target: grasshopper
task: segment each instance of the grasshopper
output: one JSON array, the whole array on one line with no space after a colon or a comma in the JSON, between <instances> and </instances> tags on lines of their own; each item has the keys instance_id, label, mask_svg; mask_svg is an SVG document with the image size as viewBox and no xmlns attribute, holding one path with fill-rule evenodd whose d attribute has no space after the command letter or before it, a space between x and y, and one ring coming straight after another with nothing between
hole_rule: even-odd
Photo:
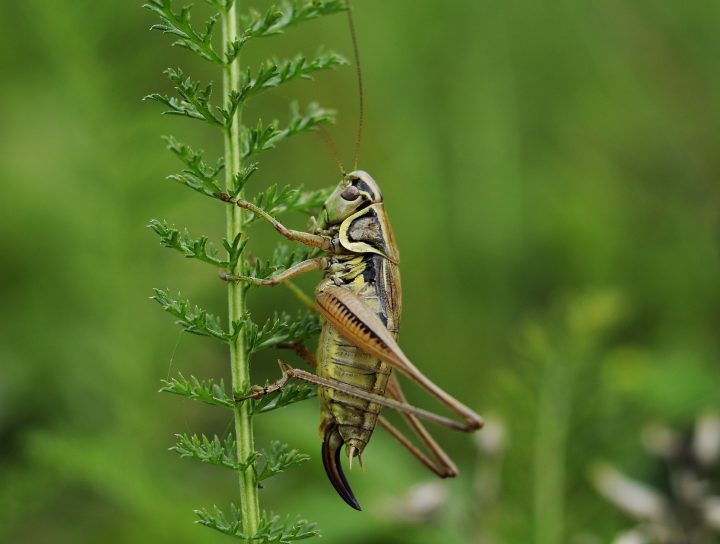
<instances>
[{"instance_id":1,"label":"grasshopper","mask_svg":"<svg viewBox=\"0 0 720 544\"><path fill-rule=\"evenodd\" d=\"M323 270L324 276L316 290L316 309L324 320L319 340L316 358L307 357L317 370L315 374L281 364L283 375L276 383L263 387L257 387L250 397L255 398L278 391L291 379L299 379L318 385L321 408L322 459L329 479L341 497L354 509L361 509L345 477L340 462L341 447L346 445L350 465L355 456L362 463L361 456L378 422L384 428L434 473L443 478L458 475L457 467L419 421L423 419L457 430L469 432L479 429L484 424L481 417L437 386L412 363L397 344L401 307L399 255L378 185L367 172L357 170L346 174L324 204L314 232L302 232L289 229L252 203L222 194L221 199L257 214L269 222L286 239L325 251L325 255L306 260L264 279L221 272L223 279L269 286L278 285L312 270ZM458 421L409 405L406 401L393 370L400 372L422 387L460 417ZM411 428L431 453L432 460L380 414L381 407L394 409L401 413Z\"/></svg>"},{"instance_id":2,"label":"grasshopper","mask_svg":"<svg viewBox=\"0 0 720 544\"><path fill-rule=\"evenodd\" d=\"M323 465L331 483L346 503L357 510L361 508L343 472L340 458L342 446L346 445L350 468L355 456L362 465L362 454L378 423L433 472L443 478L457 476L458 468L431 436L420 420L424 419L460 431L471 432L480 428L484 422L480 416L437 386L408 359L397 343L402 303L398 250L379 186L367 172L357 169L345 174L325 203L310 232L291 230L250 202L222 193L220 199L254 213L268 222L285 238L322 251L324 255L305 260L267 278L258 278L221 272L224 280L268 286L281 284L309 271L322 270L323 277L316 290L315 310L324 318L315 358L303 347L295 347L317 369L315 373L293 368L281 362L282 377L266 387L254 386L250 399L277 392L292 378L319 385ZM459 417L458 421L408 404L393 370L402 373L444 404ZM379 413L383 407L397 410L429 452L430 457ZM362 128L362 83L353 24L348 5L348 12L358 68L358 79L361 101L361 114L356 151L356 165Z\"/></svg>"}]
</instances>

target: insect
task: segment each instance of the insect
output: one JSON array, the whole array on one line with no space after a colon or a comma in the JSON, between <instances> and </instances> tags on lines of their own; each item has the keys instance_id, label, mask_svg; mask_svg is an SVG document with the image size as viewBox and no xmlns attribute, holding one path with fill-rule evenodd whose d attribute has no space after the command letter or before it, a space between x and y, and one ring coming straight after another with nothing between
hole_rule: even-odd
<instances>
[{"instance_id":1,"label":"insect","mask_svg":"<svg viewBox=\"0 0 720 544\"><path fill-rule=\"evenodd\" d=\"M254 388L253 398L277 392L291 379L299 379L318 385L321 410L322 459L327 474L333 486L346 503L360 511L360 506L342 470L341 459L342 446L346 445L349 465L356 456L359 462L377 424L384 428L426 466L440 477L454 477L458 471L451 459L434 440L420 420L424 419L457 430L469 432L479 429L484 424L480 416L437 386L416 367L402 351L397 342L402 307L398 250L379 186L367 172L357 169L343 175L335 190L326 200L312 230L308 232L291 230L252 203L221 194L221 199L254 213L270 223L284 238L321 250L324 255L303 261L265 279L221 273L222 279L270 286L281 284L309 271L322 270L323 277L316 290L316 310L324 318L315 358L305 349L298 350L316 367L316 374L281 364L282 376L275 384ZM408 404L393 371L400 372L430 393L459 417L457 421ZM429 456L379 413L383 407L397 410L429 452ZM358 69L361 111L355 160L357 165L362 129L362 80L352 17L347 6Z\"/></svg>"}]
</instances>

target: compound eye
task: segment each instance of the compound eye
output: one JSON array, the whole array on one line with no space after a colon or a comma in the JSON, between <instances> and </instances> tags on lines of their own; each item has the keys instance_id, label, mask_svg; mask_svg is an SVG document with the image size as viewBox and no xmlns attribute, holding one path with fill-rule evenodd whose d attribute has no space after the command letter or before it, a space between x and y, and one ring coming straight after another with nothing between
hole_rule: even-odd
<instances>
[{"instance_id":1,"label":"compound eye","mask_svg":"<svg viewBox=\"0 0 720 544\"><path fill-rule=\"evenodd\" d=\"M357 199L360 194L359 189L351 185L341 193L341 197L345 200L350 201Z\"/></svg>"}]
</instances>

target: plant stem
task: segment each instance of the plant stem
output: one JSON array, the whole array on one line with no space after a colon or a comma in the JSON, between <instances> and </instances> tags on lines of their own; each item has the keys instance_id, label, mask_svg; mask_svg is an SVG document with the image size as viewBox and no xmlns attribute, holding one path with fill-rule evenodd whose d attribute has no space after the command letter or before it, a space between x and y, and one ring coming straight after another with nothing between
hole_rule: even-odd
<instances>
[{"instance_id":1,"label":"plant stem","mask_svg":"<svg viewBox=\"0 0 720 544\"><path fill-rule=\"evenodd\" d=\"M243 530L246 535L254 535L258 531L260 516L256 476L251 466L244 471L239 471L240 501ZM224 140L226 187L229 192L233 188L233 175L241 170L240 139L241 112L239 107L232 123L225 131ZM238 462L244 462L254 451L253 421L249 409L249 403L240 403L234 410L235 428ZM249 364L249 357L245 349L242 331L230 344L232 391L245 391L250 387ZM239 319L245 312L244 288L242 284L235 282L228 282L228 307L230 324ZM223 37L222 51L226 50L228 44L238 38L237 0L227 12L222 13L222 23ZM242 237L243 210L236 206L227 206L226 219L226 238L232 242L239 233ZM240 82L239 57L224 67L223 80L224 97L229 97L230 92L239 88ZM235 268L229 272L243 276L243 262L240 258Z\"/></svg>"}]
</instances>

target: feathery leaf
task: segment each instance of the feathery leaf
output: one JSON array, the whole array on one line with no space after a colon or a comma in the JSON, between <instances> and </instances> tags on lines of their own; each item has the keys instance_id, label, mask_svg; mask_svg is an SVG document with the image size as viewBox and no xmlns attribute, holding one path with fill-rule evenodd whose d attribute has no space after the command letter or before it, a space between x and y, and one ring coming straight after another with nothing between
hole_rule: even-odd
<instances>
[{"instance_id":1,"label":"feathery leaf","mask_svg":"<svg viewBox=\"0 0 720 544\"><path fill-rule=\"evenodd\" d=\"M344 0L308 0L301 4L296 1L285 1L278 7L272 6L263 12L252 10L240 17L240 22L244 29L240 34L239 38L228 44L225 53L225 63L234 62L246 42L253 38L260 38L272 36L282 33L285 29L316 18L344 11L346 7Z\"/></svg>"},{"instance_id":2,"label":"feathery leaf","mask_svg":"<svg viewBox=\"0 0 720 544\"><path fill-rule=\"evenodd\" d=\"M299 381L290 381L281 389L275 393L263 396L257 399L252 399L251 409L251 413L255 415L272 411L317 396L317 387L308 383Z\"/></svg>"},{"instance_id":3,"label":"feathery leaf","mask_svg":"<svg viewBox=\"0 0 720 544\"><path fill-rule=\"evenodd\" d=\"M236 404L235 400L226 394L224 382L221 378L220 383L216 383L211 379L202 381L191 375L189 380L180 372L177 377L161 381L162 386L159 391L179 395L193 400L197 400L208 404L230 408L234 408Z\"/></svg>"},{"instance_id":4,"label":"feathery leaf","mask_svg":"<svg viewBox=\"0 0 720 544\"><path fill-rule=\"evenodd\" d=\"M155 295L151 298L160 304L164 310L178 318L176 322L187 332L194 334L215 338L226 342L234 339L249 320L249 316L245 315L239 320L233 323L230 332L224 330L219 318L197 306L193 306L188 300L172 297L166 290L154 289Z\"/></svg>"},{"instance_id":5,"label":"feathery leaf","mask_svg":"<svg viewBox=\"0 0 720 544\"><path fill-rule=\"evenodd\" d=\"M229 515L225 515L221 509L214 505L211 509L202 508L194 511L198 518L197 523L214 529L227 535L239 537L244 540L253 542L253 544L288 544L292 542L319 536L320 534L315 524L299 518L292 519L288 517L284 519L277 515L263 513L258 530L255 534L251 535L244 533L242 523L240 508L231 502Z\"/></svg>"},{"instance_id":6,"label":"feathery leaf","mask_svg":"<svg viewBox=\"0 0 720 544\"><path fill-rule=\"evenodd\" d=\"M180 142L170 135L163 138L166 143L168 149L180 159L186 166L181 173L168 176L168 179L178 182L191 188L207 196L214 197L217 193L221 192L221 188L219 184L218 177L224 168L224 160L222 157L217 159L214 165L210 165L204 162L203 158L205 153L201 150L195 151L188 145Z\"/></svg>"},{"instance_id":7,"label":"feathery leaf","mask_svg":"<svg viewBox=\"0 0 720 544\"><path fill-rule=\"evenodd\" d=\"M192 258L220 267L230 267L230 262L219 257L218 251L213 244L208 242L208 238L204 235L197 239L193 239L188 229L179 230L169 225L164 221L160 221L153 219L148 226L150 228L160 236L161 245L178 251L183 254L186 258Z\"/></svg>"},{"instance_id":8,"label":"feathery leaf","mask_svg":"<svg viewBox=\"0 0 720 544\"><path fill-rule=\"evenodd\" d=\"M296 449L290 449L289 445L276 441L272 441L269 450L262 450L259 457L261 461L253 467L256 472L257 480L260 482L285 471L286 470L309 460L310 456L301 452Z\"/></svg>"},{"instance_id":9,"label":"feathery leaf","mask_svg":"<svg viewBox=\"0 0 720 544\"><path fill-rule=\"evenodd\" d=\"M286 313L276 313L260 327L254 324L244 329L246 345L249 352L254 353L275 346L280 343L291 342L301 342L317 335L320 330L320 321L317 313L309 310L300 312L294 320Z\"/></svg>"},{"instance_id":10,"label":"feathery leaf","mask_svg":"<svg viewBox=\"0 0 720 544\"><path fill-rule=\"evenodd\" d=\"M233 435L229 434L222 440L215 434L211 440L203 434L199 436L195 434L191 435L183 434L176 434L177 441L176 445L168 449L177 453L183 458L192 458L205 463L209 463L239 471L243 471L255 464L260 454L256 452L242 462L237 462L237 448L236 441ZM283 457L282 452L277 455L279 465L288 468L292 465L293 458L290 454L297 450L293 450ZM301 460L294 464L300 464Z\"/></svg>"},{"instance_id":11,"label":"feathery leaf","mask_svg":"<svg viewBox=\"0 0 720 544\"><path fill-rule=\"evenodd\" d=\"M213 106L210 102L213 86L212 82L202 87L199 82L186 77L181 68L168 68L164 72L171 80L180 98L154 93L147 95L143 100L153 100L163 104L169 108L164 114L175 115L201 120L223 128L226 124L222 118L218 118L213 109L222 110Z\"/></svg>"},{"instance_id":12,"label":"feathery leaf","mask_svg":"<svg viewBox=\"0 0 720 544\"><path fill-rule=\"evenodd\" d=\"M335 123L335 112L322 107L315 103L309 104L304 113L300 113L297 103L292 103L288 125L281 129L277 120L265 126L260 119L254 128L243 127L243 141L242 154L244 159L263 151L272 149L280 142L294 135L314 130L320 126Z\"/></svg>"},{"instance_id":13,"label":"feathery leaf","mask_svg":"<svg viewBox=\"0 0 720 544\"><path fill-rule=\"evenodd\" d=\"M191 24L191 6L184 7L177 13L173 11L170 0L151 0L142 6L160 16L162 23L151 26L152 30L159 30L164 33L173 35L178 38L173 44L189 49L210 62L222 63L223 59L216 53L211 43L214 29L218 16L214 15L206 22L202 31L196 31Z\"/></svg>"}]
</instances>

